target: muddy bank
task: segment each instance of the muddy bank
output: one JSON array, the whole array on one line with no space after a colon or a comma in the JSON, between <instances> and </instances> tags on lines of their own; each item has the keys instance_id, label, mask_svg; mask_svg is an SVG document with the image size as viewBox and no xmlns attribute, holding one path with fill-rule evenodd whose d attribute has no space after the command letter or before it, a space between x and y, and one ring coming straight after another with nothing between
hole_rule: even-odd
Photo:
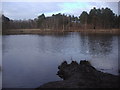
<instances>
[{"instance_id":1,"label":"muddy bank","mask_svg":"<svg viewBox=\"0 0 120 90\"><path fill-rule=\"evenodd\" d=\"M118 88L119 86L118 84L119 76L114 75L106 73L104 73L95 69L88 61L82 60L84 61L80 61L80 63L75 62L77 61L72 61L69 65L65 60L59 67L58 65L59 72L58 70L57 75L63 79L64 80L59 81L51 82L45 84L35 89L38 90L42 88Z\"/></svg>"}]
</instances>

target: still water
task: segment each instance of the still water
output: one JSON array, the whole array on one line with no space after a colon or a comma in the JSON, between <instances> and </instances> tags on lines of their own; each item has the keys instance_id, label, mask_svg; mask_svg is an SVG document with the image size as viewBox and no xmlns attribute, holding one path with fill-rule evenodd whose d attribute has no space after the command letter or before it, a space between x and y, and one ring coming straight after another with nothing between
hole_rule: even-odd
<instances>
[{"instance_id":1,"label":"still water","mask_svg":"<svg viewBox=\"0 0 120 90\"><path fill-rule=\"evenodd\" d=\"M2 67L3 65L2 76L3 81L2 84L3 88L35 88L45 83L52 81L61 80L56 74L58 70L57 68L60 63L65 60L67 60L70 64L71 60L75 60L80 63L80 60L89 60L93 66L102 71L117 75L118 73L118 38L117 36L105 35L83 35L79 33L73 32L70 33L58 34L52 34L32 35L7 35L3 36L3 56Z\"/></svg>"},{"instance_id":2,"label":"still water","mask_svg":"<svg viewBox=\"0 0 120 90\"><path fill-rule=\"evenodd\" d=\"M2 89L2 35L0 35L0 90Z\"/></svg>"}]
</instances>

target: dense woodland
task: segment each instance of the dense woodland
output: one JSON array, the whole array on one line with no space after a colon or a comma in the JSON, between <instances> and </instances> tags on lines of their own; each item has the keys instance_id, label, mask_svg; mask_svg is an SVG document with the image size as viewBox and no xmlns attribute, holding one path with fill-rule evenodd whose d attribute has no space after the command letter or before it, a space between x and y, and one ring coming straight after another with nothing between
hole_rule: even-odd
<instances>
[{"instance_id":1,"label":"dense woodland","mask_svg":"<svg viewBox=\"0 0 120 90\"><path fill-rule=\"evenodd\" d=\"M67 15L59 13L57 14L53 14L52 16L48 17L47 17L43 14L40 15L36 18L32 20L33 19L25 20L11 20L7 17L3 15L2 16L2 24L3 30L12 29L33 29L50 30L68 30L85 29L113 29L120 28L120 15L118 16L114 13L113 12L111 9L107 8L96 9L94 6L93 10L92 8L88 14L86 11L83 11L79 17L75 17L74 15L70 16L72 15Z\"/></svg>"}]
</instances>

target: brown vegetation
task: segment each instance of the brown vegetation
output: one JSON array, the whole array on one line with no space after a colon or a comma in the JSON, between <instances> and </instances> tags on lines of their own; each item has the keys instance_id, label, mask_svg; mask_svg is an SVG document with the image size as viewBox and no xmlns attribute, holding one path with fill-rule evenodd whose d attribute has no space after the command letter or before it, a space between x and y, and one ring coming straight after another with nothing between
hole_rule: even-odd
<instances>
[{"instance_id":1,"label":"brown vegetation","mask_svg":"<svg viewBox=\"0 0 120 90\"><path fill-rule=\"evenodd\" d=\"M61 32L59 33L70 32L78 32L90 34L115 34L119 35L120 33L120 29L82 29L78 30L80 29L76 30L78 29L74 30L58 30L44 29L45 30L37 29L10 29L5 31L4 30L3 35L6 34L6 35L13 34L13 35L16 34L37 34L50 33L57 33Z\"/></svg>"}]
</instances>

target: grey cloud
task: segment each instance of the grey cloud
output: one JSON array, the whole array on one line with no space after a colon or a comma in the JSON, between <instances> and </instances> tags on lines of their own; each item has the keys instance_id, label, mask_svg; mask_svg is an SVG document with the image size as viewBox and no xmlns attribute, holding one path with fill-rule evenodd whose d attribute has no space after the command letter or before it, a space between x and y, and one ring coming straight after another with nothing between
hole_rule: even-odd
<instances>
[{"instance_id":1,"label":"grey cloud","mask_svg":"<svg viewBox=\"0 0 120 90\"><path fill-rule=\"evenodd\" d=\"M4 15L5 13L8 17L9 16L14 19L19 19L17 18L21 19L25 19L23 18L29 19L30 18L34 18L38 15L44 13L56 12L61 10L59 7L59 3L54 3L56 2L52 3L50 2L44 3L30 2L25 2L27 3L23 2L18 2L20 3L16 2L12 2L14 3L11 2L9 3L3 3L3 9Z\"/></svg>"},{"instance_id":2,"label":"grey cloud","mask_svg":"<svg viewBox=\"0 0 120 90\"><path fill-rule=\"evenodd\" d=\"M86 11L89 12L91 8L92 9L95 5L96 7L97 8L108 7L112 9L114 13L118 14L118 2L86 2L88 6L85 8L78 8L74 10L72 10L64 11L65 7L64 8L60 6L65 3L63 2L4 2L2 6L3 6L3 13L7 16L12 19L31 19L35 18L39 15L43 13L46 15L51 15L55 13L64 13L73 15L74 14L75 16L79 16L82 12L82 11Z\"/></svg>"}]
</instances>

